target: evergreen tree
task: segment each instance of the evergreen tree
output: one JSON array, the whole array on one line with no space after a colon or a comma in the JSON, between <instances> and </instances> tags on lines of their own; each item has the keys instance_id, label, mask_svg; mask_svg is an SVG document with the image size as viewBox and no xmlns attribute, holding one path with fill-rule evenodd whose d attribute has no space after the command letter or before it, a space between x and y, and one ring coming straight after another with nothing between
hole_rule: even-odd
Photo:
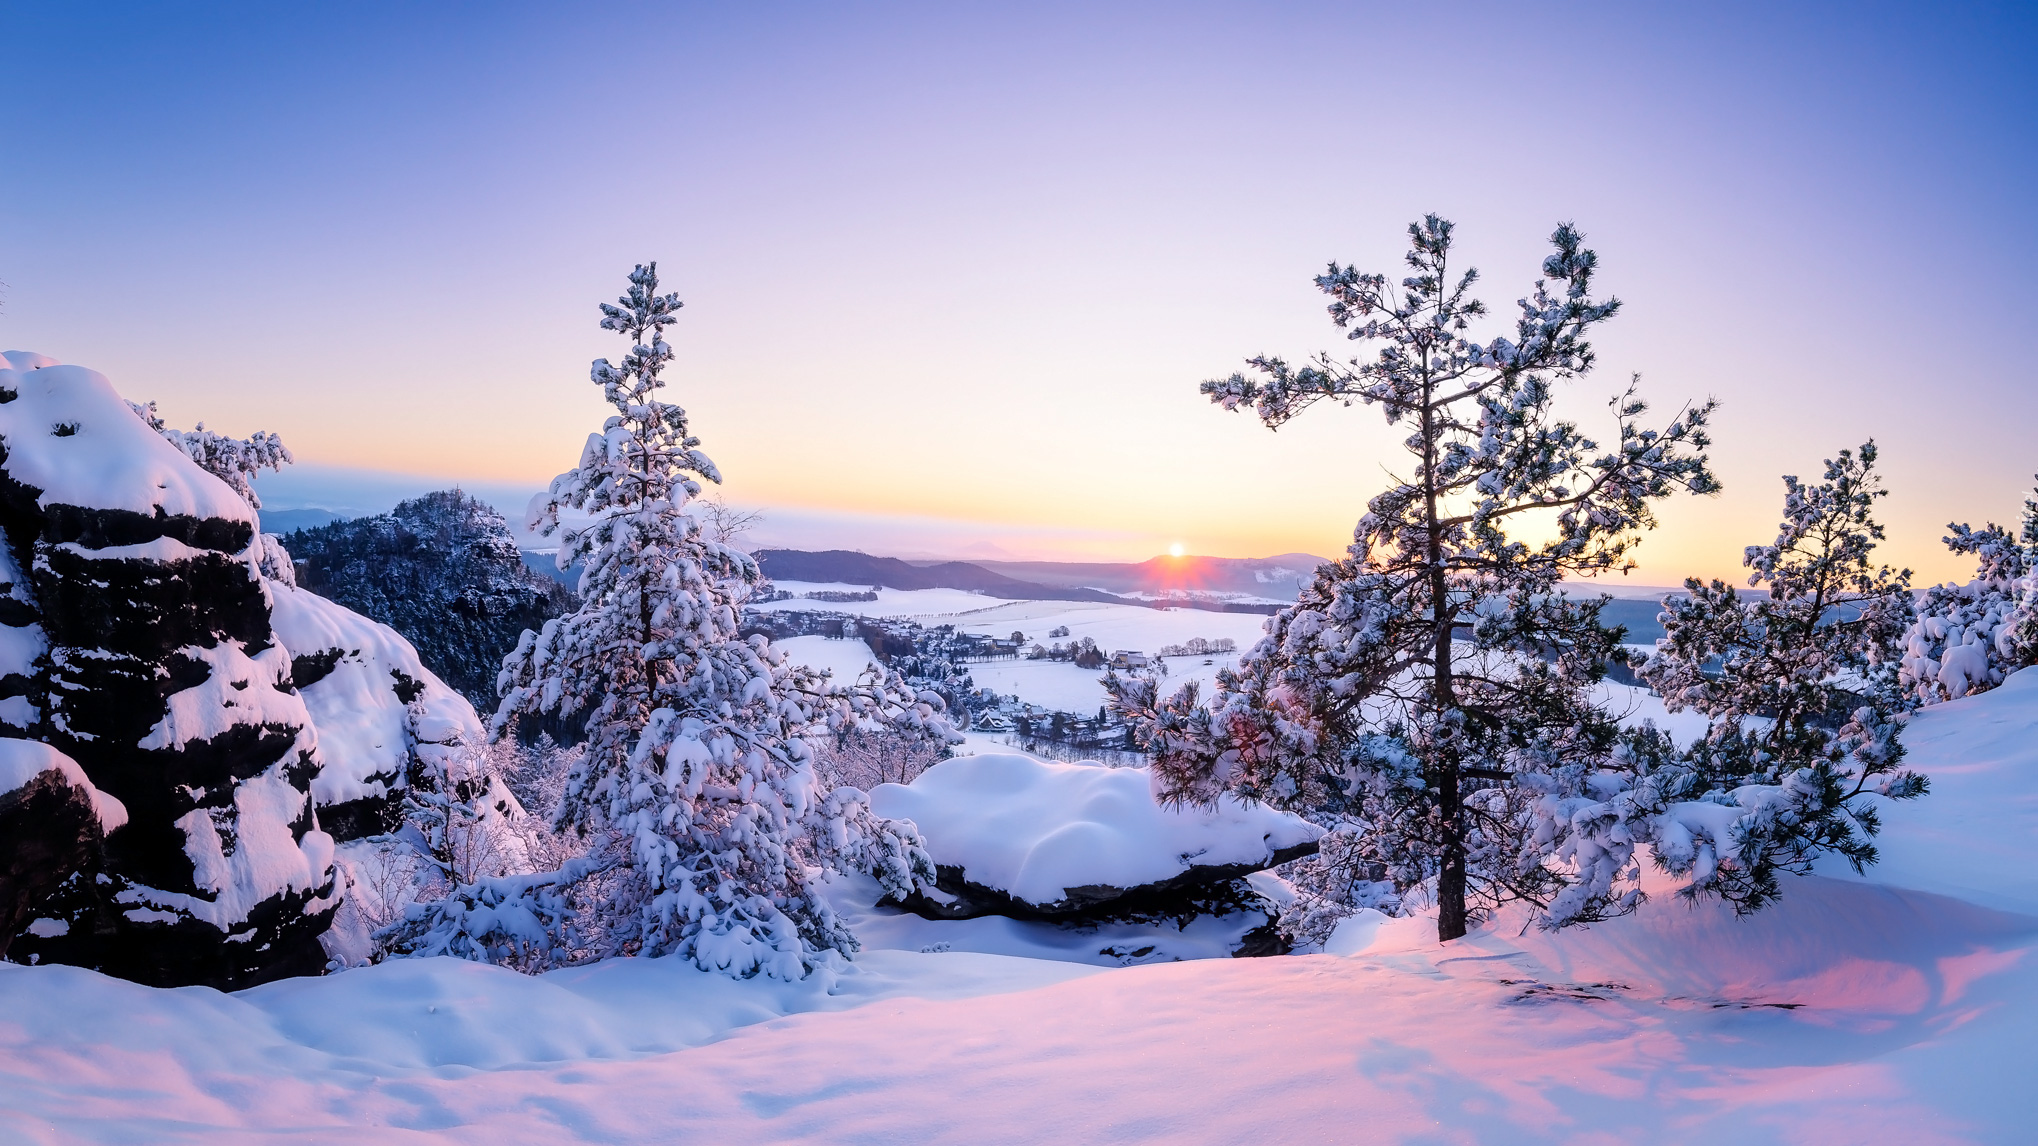
<instances>
[{"instance_id":1,"label":"evergreen tree","mask_svg":"<svg viewBox=\"0 0 2038 1146\"><path fill-rule=\"evenodd\" d=\"M1432 215L1410 227L1409 276L1399 282L1334 264L1316 281L1348 338L1380 347L1371 360L1322 357L1298 369L1277 358L1253 358L1253 372L1203 384L1204 394L1230 411L1249 406L1272 429L1321 401L1378 405L1391 425L1406 426L1413 471L1372 499L1346 558L1323 568L1235 671L1225 670L1207 709L1191 687L1162 702L1154 679L1110 681L1119 711L1140 727L1161 799L1210 802L1221 792L1339 811L1363 828L1350 862L1373 864L1401 891L1432 886L1443 940L1459 938L1482 909L1513 898L1547 905L1568 885L1534 814L1538 802L1576 794L1615 746L1616 726L1587 699L1619 640L1597 620L1605 599L1574 601L1561 594L1562 578L1626 569L1628 549L1653 522L1651 503L1678 490L1715 491L1704 453L1712 402L1690 408L1661 432L1638 424L1646 409L1631 384L1612 404L1617 441L1605 449L1554 413L1555 384L1592 370L1591 330L1617 313L1619 301L1591 297L1596 258L1569 224L1559 227L1532 296L1520 302L1514 337L1473 342L1467 331L1486 308L1469 294L1477 272L1451 276L1452 224ZM1552 536L1535 546L1513 535L1532 520Z\"/></svg>"},{"instance_id":2,"label":"evergreen tree","mask_svg":"<svg viewBox=\"0 0 2038 1146\"><path fill-rule=\"evenodd\" d=\"M1859 870L1875 860L1879 814L1872 798L1909 799L1925 793L1925 779L1902 768L1898 713L1902 706L1893 652L1910 615L1909 574L1873 564L1871 554L1884 532L1871 513L1884 492L1874 471L1877 452L1872 442L1827 462L1824 480L1814 486L1786 476L1785 517L1775 543L1745 549L1750 586L1767 589L1767 596L1746 596L1721 582L1686 581L1686 595L1665 601L1665 636L1639 671L1673 713L1691 708L1711 718L1706 737L1681 754L1650 729L1628 738L1630 784L1605 804L1573 806L1564 828L1625 856L1636 842L1652 843L1659 866L1686 879L1685 895L1717 895L1749 912L1776 898L1780 871L1805 871L1820 852L1838 852Z\"/></svg>"},{"instance_id":3,"label":"evergreen tree","mask_svg":"<svg viewBox=\"0 0 2038 1146\"><path fill-rule=\"evenodd\" d=\"M1918 596L1916 619L1904 633L1900 684L1915 703L1930 704L1988 690L2038 656L2038 619L2030 607L2032 574L2038 567L2038 500L2027 499L2022 526L2017 534L1991 523L1978 531L1965 524L1950 524L1945 543L1952 552L1974 555L1978 566L1976 576L1965 584L1934 585Z\"/></svg>"},{"instance_id":4,"label":"evergreen tree","mask_svg":"<svg viewBox=\"0 0 2038 1146\"><path fill-rule=\"evenodd\" d=\"M655 263L637 267L618 305L604 305L601 325L633 343L620 364L598 359L591 376L616 411L588 441L578 466L556 479L532 526L561 536L560 569L581 561L580 608L524 636L502 670L498 734L519 714L588 712L586 748L560 796L559 824L582 831L611 833L621 846L621 875L587 911L610 951L680 955L705 969L797 979L832 952L853 952L856 943L815 887L818 867L851 867L874 873L886 891L901 898L934 874L912 826L875 818L859 789L820 787L808 738L856 725L910 730L937 740L951 736L932 693L915 694L879 672L845 687L787 661L763 636L739 636L738 608L762 575L750 555L705 534L688 505L719 473L691 434L684 409L656 397L672 352L662 336L681 303L658 290ZM456 938L466 921L492 919L518 895L555 896L527 904L533 929L565 920L556 880L524 880L516 887L457 894L438 919L413 926L422 933L440 925L443 942L413 941L411 950L528 951L528 939ZM585 524L561 525L566 509L586 516Z\"/></svg>"},{"instance_id":5,"label":"evergreen tree","mask_svg":"<svg viewBox=\"0 0 2038 1146\"><path fill-rule=\"evenodd\" d=\"M277 433L258 431L244 440L206 430L203 421L192 432L169 428L158 413L155 401L128 404L139 418L204 469L228 484L252 509L260 511L262 504L253 481L263 469L280 472L283 466L294 463L294 458ZM261 576L288 585L295 585L294 567L289 553L273 535L258 532L254 540L254 559Z\"/></svg>"}]
</instances>

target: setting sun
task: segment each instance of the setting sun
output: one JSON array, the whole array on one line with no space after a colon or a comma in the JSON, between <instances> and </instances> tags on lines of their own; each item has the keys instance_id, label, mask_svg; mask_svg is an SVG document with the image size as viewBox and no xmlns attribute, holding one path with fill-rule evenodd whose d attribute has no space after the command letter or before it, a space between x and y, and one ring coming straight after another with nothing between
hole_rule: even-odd
<instances>
[{"instance_id":1,"label":"setting sun","mask_svg":"<svg viewBox=\"0 0 2038 1146\"><path fill-rule=\"evenodd\" d=\"M1182 543L1176 542L1169 546L1168 552L1171 557L1179 558L1185 555L1185 548Z\"/></svg>"}]
</instances>

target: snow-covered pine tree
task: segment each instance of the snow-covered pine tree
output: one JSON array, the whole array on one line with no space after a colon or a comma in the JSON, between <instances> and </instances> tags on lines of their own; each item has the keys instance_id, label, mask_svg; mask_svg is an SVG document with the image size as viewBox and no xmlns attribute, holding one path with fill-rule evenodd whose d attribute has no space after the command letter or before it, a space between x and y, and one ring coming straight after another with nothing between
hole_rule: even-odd
<instances>
[{"instance_id":1,"label":"snow-covered pine tree","mask_svg":"<svg viewBox=\"0 0 2038 1146\"><path fill-rule=\"evenodd\" d=\"M257 431L247 439L239 439L206 430L203 421L192 432L169 428L160 416L153 400L146 403L127 403L146 424L198 464L233 488L251 508L260 511L262 504L253 481L263 469L280 472L285 465L294 464L294 457L275 432ZM258 532L255 541L255 557L262 576L289 585L295 585L293 564L287 551L273 535Z\"/></svg>"},{"instance_id":2,"label":"snow-covered pine tree","mask_svg":"<svg viewBox=\"0 0 2038 1146\"><path fill-rule=\"evenodd\" d=\"M279 436L272 432L258 431L244 440L206 430L203 421L192 431L169 429L158 413L156 402L128 403L150 427L184 452L195 462L231 486L252 508L261 509L261 502L253 484L256 476L264 469L280 472L283 466L294 463L294 458Z\"/></svg>"},{"instance_id":3,"label":"snow-covered pine tree","mask_svg":"<svg viewBox=\"0 0 2038 1146\"><path fill-rule=\"evenodd\" d=\"M1646 409L1632 384L1611 404L1617 441L1606 449L1554 414L1555 385L1594 367L1588 334L1620 305L1590 296L1596 258L1570 224L1558 227L1532 295L1520 302L1514 337L1474 342L1466 332L1487 309L1468 294L1477 272L1451 277L1452 224L1433 215L1410 227L1409 276L1399 283L1334 264L1315 282L1331 298L1330 317L1352 340L1380 344L1372 360L1324 356L1298 369L1275 357L1250 360L1255 373L1204 383L1203 392L1228 410L1251 406L1271 429L1321 401L1378 405L1391 425L1407 426L1413 472L1372 499L1346 558L1324 567L1235 672L1223 672L1208 709L1189 687L1163 702L1154 679L1113 682L1115 704L1142 732L1161 799L1209 802L1222 792L1340 811L1360 823L1363 851L1348 858L1378 864L1399 891L1433 886L1442 940L1460 937L1481 910L1513 898L1549 904L1569 879L1549 858L1533 807L1580 790L1615 745L1616 727L1587 697L1619 642L1598 620L1604 598L1579 602L1561 594L1562 578L1627 568L1627 550L1653 522L1651 503L1681 489L1705 494L1717 488L1704 453L1712 402L1691 407L1660 432L1637 424ZM1551 539L1535 546L1512 536L1533 520Z\"/></svg>"},{"instance_id":4,"label":"snow-covered pine tree","mask_svg":"<svg viewBox=\"0 0 2038 1146\"><path fill-rule=\"evenodd\" d=\"M1905 632L1899 682L1913 702L1926 705L1988 690L2038 656L2038 617L2032 607L2032 574L2038 570L2038 499L2026 499L2023 521L2017 535L1991 522L1979 531L1963 523L1949 524L1945 543L1952 552L1973 555L1978 565L1976 576L1966 584L1936 584L1917 596L1916 618Z\"/></svg>"},{"instance_id":5,"label":"snow-covered pine tree","mask_svg":"<svg viewBox=\"0 0 2038 1146\"><path fill-rule=\"evenodd\" d=\"M633 342L620 364L598 359L591 376L616 411L588 441L577 467L555 479L532 527L561 535L560 568L582 561L579 609L526 634L501 673L497 733L519 714L588 712L586 753L568 780L558 812L562 827L613 833L623 846L622 868L589 922L616 952L680 955L709 970L793 979L856 942L815 886L819 867L853 868L874 873L885 890L902 898L934 875L912 826L874 818L862 791L818 786L807 736L864 722L949 738L937 696L907 692L894 678L870 676L846 688L791 663L763 637L738 634L738 607L762 575L750 555L706 536L687 505L718 472L689 431L685 410L656 396L673 353L662 336L681 303L659 290L655 264L639 265L618 305L603 305L601 325ZM559 881L525 880L534 900L526 929L508 938L460 937L467 921L493 919L523 890L487 887L455 893L433 918L414 918L409 950L461 952L528 949L532 928L560 918ZM563 510L587 516L585 523L561 524Z\"/></svg>"},{"instance_id":6,"label":"snow-covered pine tree","mask_svg":"<svg viewBox=\"0 0 2038 1146\"><path fill-rule=\"evenodd\" d=\"M1591 849L1628 854L1635 843L1650 843L1660 867L1687 880L1684 895L1718 895L1746 913L1777 897L1779 872L1806 870L1819 853L1837 852L1859 869L1875 861L1879 815L1873 798L1910 799L1927 791L1924 778L1901 768L1897 640L1910 618L1909 574L1874 564L1870 557L1884 530L1872 517L1874 501L1885 495L1873 467L1878 455L1872 442L1829 461L1819 485L1787 476L1783 522L1775 542L1745 549L1750 584L1768 595L1746 596L1720 581L1687 580L1685 595L1664 602L1665 636L1639 671L1673 713L1691 708L1711 718L1707 736L1679 754L1651 729L1630 737L1626 746L1633 786L1603 785L1601 805L1572 805L1563 826Z\"/></svg>"}]
</instances>

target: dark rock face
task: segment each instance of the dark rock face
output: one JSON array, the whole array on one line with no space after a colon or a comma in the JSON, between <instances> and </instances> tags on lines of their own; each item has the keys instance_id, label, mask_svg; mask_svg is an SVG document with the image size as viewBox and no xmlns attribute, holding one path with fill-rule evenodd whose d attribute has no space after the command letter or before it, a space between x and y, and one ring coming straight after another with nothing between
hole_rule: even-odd
<instances>
[{"instance_id":1,"label":"dark rock face","mask_svg":"<svg viewBox=\"0 0 2038 1146\"><path fill-rule=\"evenodd\" d=\"M336 905L331 839L316 829L309 788L319 764L308 714L291 681L289 655L272 637L268 598L252 564L253 516L232 491L146 428L99 374L77 368L49 365L0 376L0 524L12 566L32 570L30 592L2 589L25 624L0 633L0 646L25 643L32 627L44 648L25 672L0 676L0 694L17 687L21 722L4 730L47 743L73 759L93 785L126 806L127 822L106 836L100 863L81 864L31 908L49 926L13 935L9 958L81 965L148 984L241 987L284 975L318 972L325 962L318 940ZM1 863L27 851L21 839L0 834ZM0 725L9 725L9 699L0 699Z\"/></svg>"},{"instance_id":2,"label":"dark rock face","mask_svg":"<svg viewBox=\"0 0 2038 1146\"><path fill-rule=\"evenodd\" d=\"M29 925L36 905L72 877L98 870L105 836L89 794L67 782L59 772L47 771L20 788L0 793L0 867L0 957L6 956L10 939Z\"/></svg>"},{"instance_id":3,"label":"dark rock face","mask_svg":"<svg viewBox=\"0 0 2038 1146\"><path fill-rule=\"evenodd\" d=\"M1266 914L1269 923L1248 933L1234 955L1242 957L1285 954L1289 947L1271 924L1277 910L1253 889L1243 877L1317 852L1315 841L1276 851L1267 863L1193 866L1167 880L1125 888L1094 885L1065 889L1066 898L1051 905L1032 904L1000 890L969 881L961 867L937 865L937 895L917 891L897 906L932 920L959 920L991 915L1076 926L1110 923L1173 923L1180 927L1200 916L1232 916L1246 911Z\"/></svg>"},{"instance_id":4,"label":"dark rock face","mask_svg":"<svg viewBox=\"0 0 2038 1146\"><path fill-rule=\"evenodd\" d=\"M484 713L494 712L497 696L494 685L503 660L525 629L536 630L571 607L571 595L563 586L528 569L501 515L456 489L434 493L401 504L390 514L338 522L289 534L283 540L295 560L298 585L396 629L413 643L424 665Z\"/></svg>"}]
</instances>

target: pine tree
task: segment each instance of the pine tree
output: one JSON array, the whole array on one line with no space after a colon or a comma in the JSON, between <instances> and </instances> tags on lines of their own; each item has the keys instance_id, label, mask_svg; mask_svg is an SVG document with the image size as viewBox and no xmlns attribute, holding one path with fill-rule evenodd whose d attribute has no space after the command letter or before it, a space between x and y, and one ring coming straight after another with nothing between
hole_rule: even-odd
<instances>
[{"instance_id":1,"label":"pine tree","mask_svg":"<svg viewBox=\"0 0 2038 1146\"><path fill-rule=\"evenodd\" d=\"M681 307L676 295L659 294L655 263L637 267L619 304L602 306L602 325L633 343L620 364L596 360L591 376L616 411L588 441L578 466L556 479L532 526L561 536L560 568L581 562L580 608L525 636L504 664L497 733L519 714L587 712L587 744L559 802L561 827L614 834L624 845L624 875L593 910L612 951L680 955L705 969L797 979L833 952L850 953L856 942L816 889L817 868L854 868L874 873L886 891L901 898L934 873L912 827L873 817L861 790L819 786L808 738L856 725L902 729L945 741L949 733L932 693L915 694L881 672L844 687L791 663L763 637L738 634L738 608L762 575L751 556L704 533L689 504L719 473L691 434L685 410L656 396L673 353L661 335ZM568 509L592 519L562 526Z\"/></svg>"},{"instance_id":2,"label":"pine tree","mask_svg":"<svg viewBox=\"0 0 2038 1146\"><path fill-rule=\"evenodd\" d=\"M1486 308L1469 294L1477 272L1451 277L1452 224L1432 215L1410 227L1409 276L1399 283L1334 264L1318 280L1335 324L1353 340L1379 345L1372 360L1319 358L1297 369L1279 358L1253 358L1253 372L1203 384L1204 394L1230 411L1249 406L1272 429L1321 401L1378 405L1391 425L1407 426L1413 472L1372 499L1346 558L1323 568L1235 671L1224 671L1207 709L1190 687L1163 702L1153 679L1111 682L1118 710L1141 729L1160 798L1209 802L1221 792L1339 811L1362 827L1363 855L1402 891L1433 885L1441 939L1459 938L1481 910L1514 898L1547 905L1568 883L1537 833L1536 804L1576 793L1615 745L1616 727L1587 698L1619 640L1597 620L1605 598L1579 602L1562 595L1561 579L1628 568L1627 550L1653 522L1651 503L1679 490L1716 490L1704 453L1712 402L1691 407L1661 432L1637 423L1647 409L1631 385L1611 403L1617 441L1605 449L1554 413L1555 385L1592 370L1591 330L1617 313L1619 301L1590 295L1597 259L1569 224L1556 229L1542 279L1521 304L1514 337L1474 342L1467 333ZM1537 546L1510 534L1531 520L1554 535Z\"/></svg>"},{"instance_id":3,"label":"pine tree","mask_svg":"<svg viewBox=\"0 0 2038 1146\"><path fill-rule=\"evenodd\" d=\"M260 511L262 504L253 481L264 468L280 473L284 465L294 464L294 457L275 432L256 431L250 438L239 439L206 430L203 421L192 432L168 428L153 400L146 403L128 403L136 415L200 466L229 485L254 510ZM273 535L258 532L254 540L254 559L261 576L288 585L295 585L294 568L289 553Z\"/></svg>"},{"instance_id":4,"label":"pine tree","mask_svg":"<svg viewBox=\"0 0 2038 1146\"><path fill-rule=\"evenodd\" d=\"M2017 535L1991 522L1979 531L1963 523L1949 523L1945 544L1953 552L1975 556L1977 575L1965 584L1933 585L1918 596L1916 618L1904 634L1900 684L1914 702L1927 705L1988 690L2038 657L2038 618L2030 606L2033 571L2038 569L2038 500L2026 499L2023 521Z\"/></svg>"},{"instance_id":5,"label":"pine tree","mask_svg":"<svg viewBox=\"0 0 2038 1146\"><path fill-rule=\"evenodd\" d=\"M1815 485L1787 476L1784 517L1776 542L1745 549L1750 586L1767 589L1767 596L1745 596L1722 582L1687 581L1685 596L1665 601L1665 636L1639 671L1673 713L1691 708L1711 718L1707 735L1681 754L1650 729L1629 737L1631 785L1602 805L1573 807L1566 829L1625 854L1635 843L1650 843L1663 869L1686 879L1686 896L1717 895L1745 912L1758 909L1779 895L1778 873L1807 870L1819 853L1835 852L1860 869L1875 861L1879 814L1872 798L1911 799L1926 792L1925 779L1902 768L1896 641L1910 617L1909 574L1874 564L1870 557L1884 530L1872 517L1874 502L1885 494L1873 469L1878 453L1872 442L1827 462L1823 481Z\"/></svg>"}]
</instances>

